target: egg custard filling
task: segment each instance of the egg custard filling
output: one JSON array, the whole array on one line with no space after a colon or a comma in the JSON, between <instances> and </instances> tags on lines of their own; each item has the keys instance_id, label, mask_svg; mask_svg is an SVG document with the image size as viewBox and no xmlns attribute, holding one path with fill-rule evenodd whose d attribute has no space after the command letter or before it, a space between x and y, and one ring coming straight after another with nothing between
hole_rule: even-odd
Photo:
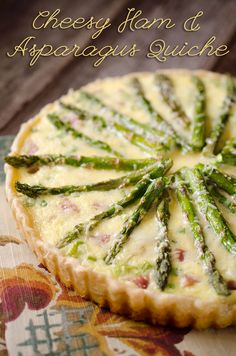
<instances>
[{"instance_id":1,"label":"egg custard filling","mask_svg":"<svg viewBox=\"0 0 236 356\"><path fill-rule=\"evenodd\" d=\"M135 73L123 77L98 80L66 95L42 109L38 115L23 125L14 142L10 155L6 157L6 186L7 196L20 230L45 266L68 286L75 288L81 295L122 314L127 314L136 319L148 320L154 323L171 324L178 326L192 325L198 328L213 326L222 327L236 323L236 130L235 81L231 76L202 71L167 70L154 73Z\"/></svg>"}]
</instances>

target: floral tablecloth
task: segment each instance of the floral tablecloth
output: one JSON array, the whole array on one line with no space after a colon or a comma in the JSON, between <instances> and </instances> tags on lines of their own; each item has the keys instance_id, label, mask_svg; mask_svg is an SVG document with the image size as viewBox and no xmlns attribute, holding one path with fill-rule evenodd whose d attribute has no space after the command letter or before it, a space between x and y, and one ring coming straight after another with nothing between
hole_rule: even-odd
<instances>
[{"instance_id":1,"label":"floral tablecloth","mask_svg":"<svg viewBox=\"0 0 236 356\"><path fill-rule=\"evenodd\" d=\"M8 152L13 136L0 137L0 262L1 266L0 275L0 355L26 356L43 355L55 355L66 356L83 355L87 356L116 355L133 356L137 355L192 356L236 356L236 328L229 328L222 330L209 330L202 332L186 329L177 329L161 327L155 327L139 322L135 322L114 314L105 309L100 308L94 304L83 299L59 283L38 261L21 238L16 228L5 198L4 186L3 158Z\"/></svg>"}]
</instances>

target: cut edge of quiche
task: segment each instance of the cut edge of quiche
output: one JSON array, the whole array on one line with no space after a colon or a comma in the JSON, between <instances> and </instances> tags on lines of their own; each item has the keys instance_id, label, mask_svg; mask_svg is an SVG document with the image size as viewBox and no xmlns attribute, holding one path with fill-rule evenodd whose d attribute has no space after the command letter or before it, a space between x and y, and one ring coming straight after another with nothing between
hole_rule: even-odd
<instances>
[{"instance_id":1,"label":"cut edge of quiche","mask_svg":"<svg viewBox=\"0 0 236 356\"><path fill-rule=\"evenodd\" d=\"M18 169L6 163L5 167L6 177L6 195L19 229L31 248L37 255L41 263L65 285L74 289L82 296L97 303L103 307L107 307L113 312L128 316L136 320L148 321L154 324L169 325L180 327L192 326L198 329L203 329L209 327L225 327L231 325L236 325L236 292L232 291L233 296L219 295L214 295L206 293L206 297L182 293L178 289L178 293L161 291L157 291L134 284L132 280L114 277L111 273L106 273L103 269L99 270L100 266L82 265L78 258L67 255L60 250L56 245L48 242L46 237L42 238L41 234L33 219L32 215L22 202L15 188L15 183L18 177ZM41 120L41 116L51 113L55 105L59 105L59 100L43 108L41 112L22 126L12 145L10 156L16 156L22 153L25 144L35 126ZM165 70L157 72L171 77L171 73L188 74L194 73L204 79L204 76L211 75L221 79L223 76L213 73L201 71ZM176 107L175 98L166 104L171 107L171 111L182 109ZM143 73L135 73L125 77L132 79L137 77L142 78ZM165 101L165 95L170 95L167 83L162 94L163 101ZM151 158L152 154L146 153L142 158ZM102 83L102 80L97 80L94 85ZM118 80L118 78L110 78L106 81ZM210 146L212 142L208 141L206 145ZM179 170L178 165L173 167ZM176 181L172 184L179 185ZM195 194L195 200L199 199ZM86 88L94 84L89 84ZM110 155L105 152L105 156Z\"/></svg>"}]
</instances>

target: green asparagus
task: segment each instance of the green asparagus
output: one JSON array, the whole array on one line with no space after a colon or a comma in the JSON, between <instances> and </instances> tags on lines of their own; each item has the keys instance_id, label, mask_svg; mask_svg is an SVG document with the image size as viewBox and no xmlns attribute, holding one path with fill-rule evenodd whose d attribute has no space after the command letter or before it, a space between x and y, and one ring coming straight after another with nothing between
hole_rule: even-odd
<instances>
[{"instance_id":1,"label":"green asparagus","mask_svg":"<svg viewBox=\"0 0 236 356\"><path fill-rule=\"evenodd\" d=\"M170 106L171 110L177 114L177 118L179 119L180 124L185 124L183 125L187 126L191 123L189 119L183 110L176 96L174 91L174 87L171 78L164 74L157 74L155 77L155 83L162 97L166 104Z\"/></svg>"},{"instance_id":2,"label":"green asparagus","mask_svg":"<svg viewBox=\"0 0 236 356\"><path fill-rule=\"evenodd\" d=\"M91 114L86 111L79 108L75 106L62 103L61 104L69 110L71 110L77 114L79 118L85 119L89 119L98 124L100 128L109 128L116 134L123 137L131 143L143 149L148 152L157 152L165 150L169 148L171 142L160 142L163 140L159 140L160 132L156 132L154 137L154 134L147 140L143 135L137 133L131 129L121 123L111 121L107 121L101 116ZM163 135L163 131L161 134Z\"/></svg>"},{"instance_id":3,"label":"green asparagus","mask_svg":"<svg viewBox=\"0 0 236 356\"><path fill-rule=\"evenodd\" d=\"M150 183L150 180L156 179L156 178L164 175L170 167L171 163L170 161L163 165L158 164L138 182L126 196L119 201L113 204L104 211L96 215L91 219L87 222L79 224L74 227L73 231L69 232L63 239L58 242L58 247L63 247L72 242L78 238L87 231L91 231L94 227L104 219L110 217L110 218L119 214L123 211L123 209L133 203L138 199L142 197L147 187Z\"/></svg>"},{"instance_id":4,"label":"green asparagus","mask_svg":"<svg viewBox=\"0 0 236 356\"><path fill-rule=\"evenodd\" d=\"M103 101L93 94L85 91L81 91L80 93L81 97L92 102L93 103L95 103L103 109L107 111L114 122L124 125L127 129L133 130L136 134L140 134L146 136L144 137L150 138L150 136L156 137L157 133L157 132L148 125L140 122L123 114L112 107L106 105Z\"/></svg>"},{"instance_id":5,"label":"green asparagus","mask_svg":"<svg viewBox=\"0 0 236 356\"><path fill-rule=\"evenodd\" d=\"M49 114L48 117L50 121L57 129L66 131L67 132L71 134L74 138L78 138L84 141L90 145L100 149L119 157L121 156L121 154L113 149L111 146L104 142L100 140L95 140L83 133L74 128L68 123L62 121L57 114Z\"/></svg>"},{"instance_id":6,"label":"green asparagus","mask_svg":"<svg viewBox=\"0 0 236 356\"><path fill-rule=\"evenodd\" d=\"M146 110L148 112L156 119L156 115L157 117L157 121L161 120L162 122L162 117L157 113L150 101L146 96L142 85L139 79L135 77L131 79L131 84L134 89L135 89L136 95L138 97L139 97L140 102L142 105Z\"/></svg>"},{"instance_id":7,"label":"green asparagus","mask_svg":"<svg viewBox=\"0 0 236 356\"><path fill-rule=\"evenodd\" d=\"M82 91L81 96L93 102L96 102L100 107L109 112L111 117L116 123L121 124L132 131L137 134L143 135L147 139L153 139L153 137L161 143L164 144L167 142L166 146L171 145L169 140L172 139L176 142L178 146L182 147L186 152L191 150L191 148L184 138L180 137L174 128L156 112L154 115L155 119L155 125L150 125L144 124L129 117L110 107L103 103L103 101L92 94L84 91ZM152 108L151 115L154 113L154 108ZM146 102L149 99L145 98ZM151 102L149 102L150 106L151 108Z\"/></svg>"},{"instance_id":8,"label":"green asparagus","mask_svg":"<svg viewBox=\"0 0 236 356\"><path fill-rule=\"evenodd\" d=\"M132 184L137 183L143 176L149 172L154 168L159 167L159 173L160 175L164 173L165 169L170 168L173 162L169 159L166 159L154 164L145 167L136 171L120 177L99 182L85 185L69 185L57 187L48 187L41 185L34 185L32 186L24 183L16 182L15 186L17 191L32 198L36 198L42 195L57 195L61 194L68 195L75 193L81 192L98 191L103 191L118 188L120 189Z\"/></svg>"},{"instance_id":9,"label":"green asparagus","mask_svg":"<svg viewBox=\"0 0 236 356\"><path fill-rule=\"evenodd\" d=\"M234 140L230 140L228 141L227 141L221 152L217 155L217 162L230 165L236 166L236 141Z\"/></svg>"},{"instance_id":10,"label":"green asparagus","mask_svg":"<svg viewBox=\"0 0 236 356\"><path fill-rule=\"evenodd\" d=\"M136 89L136 93L144 107L150 114L153 120L158 126L160 130L164 131L168 135L165 135L166 139L168 139L168 146L172 146L171 142L169 142L169 138L172 138L176 144L182 147L185 151L189 151L191 148L188 144L185 139L178 134L168 121L165 120L154 108L151 102L146 96L141 83L139 79L137 78L133 78L131 82L132 86Z\"/></svg>"},{"instance_id":11,"label":"green asparagus","mask_svg":"<svg viewBox=\"0 0 236 356\"><path fill-rule=\"evenodd\" d=\"M226 164L229 165L236 166L236 155L234 154L229 153L227 154L223 154L221 153L217 155L217 162L220 163Z\"/></svg>"},{"instance_id":12,"label":"green asparagus","mask_svg":"<svg viewBox=\"0 0 236 356\"><path fill-rule=\"evenodd\" d=\"M157 160L153 158L142 159L138 159L116 158L105 156L68 156L52 154L50 155L12 155L5 157L5 162L12 166L16 168L25 167L37 166L38 167L46 165L67 165L76 167L80 167L111 170L110 169L126 171L130 171L138 169L154 164Z\"/></svg>"},{"instance_id":13,"label":"green asparagus","mask_svg":"<svg viewBox=\"0 0 236 356\"><path fill-rule=\"evenodd\" d=\"M228 251L234 255L236 255L236 237L230 229L225 220L223 216L217 207L212 196L208 191L206 187L202 172L199 167L192 170L186 168L182 170L184 176L185 176L193 194L193 197L200 210L207 220L215 233L220 240L223 245Z\"/></svg>"},{"instance_id":14,"label":"green asparagus","mask_svg":"<svg viewBox=\"0 0 236 356\"><path fill-rule=\"evenodd\" d=\"M197 166L209 180L213 183L217 184L217 186L231 195L236 195L236 177L234 177L228 174L220 172L218 169L213 166L209 165L198 164Z\"/></svg>"},{"instance_id":15,"label":"green asparagus","mask_svg":"<svg viewBox=\"0 0 236 356\"><path fill-rule=\"evenodd\" d=\"M209 192L213 195L216 200L231 212L231 213L236 214L236 203L233 202L219 191L215 185L209 185L208 188Z\"/></svg>"},{"instance_id":16,"label":"green asparagus","mask_svg":"<svg viewBox=\"0 0 236 356\"><path fill-rule=\"evenodd\" d=\"M141 198L137 207L131 215L126 221L123 228L115 239L113 244L109 250L105 255L104 260L106 264L111 264L114 259L121 250L122 250L123 246L128 240L134 228L138 226L141 222L151 207L155 200L157 200L162 194L164 190L165 186L164 180L161 178L156 178L151 183L149 178L149 184L144 194Z\"/></svg>"},{"instance_id":17,"label":"green asparagus","mask_svg":"<svg viewBox=\"0 0 236 356\"><path fill-rule=\"evenodd\" d=\"M163 199L160 203L157 208L156 216L157 218L157 223L159 231L159 235L157 239L157 256L156 261L155 280L160 289L163 290L166 286L170 270L171 270L171 263L170 254L171 250L170 243L167 232L168 228L168 223L170 215L169 208L169 198L168 193L164 195Z\"/></svg>"},{"instance_id":18,"label":"green asparagus","mask_svg":"<svg viewBox=\"0 0 236 356\"><path fill-rule=\"evenodd\" d=\"M194 110L193 123L192 138L191 143L194 150L201 150L204 145L205 141L205 134L206 112L206 96L204 84L202 80L198 77L197 76L193 76L193 81L195 85L196 89L195 101Z\"/></svg>"},{"instance_id":19,"label":"green asparagus","mask_svg":"<svg viewBox=\"0 0 236 356\"><path fill-rule=\"evenodd\" d=\"M226 78L226 89L227 93L222 105L219 116L217 119L216 123L213 128L208 139L207 140L207 144L204 149L205 154L217 154L218 152L218 145L223 132L226 125L231 115L232 110L232 106L235 101L236 91L235 83L233 78L229 75Z\"/></svg>"},{"instance_id":20,"label":"green asparagus","mask_svg":"<svg viewBox=\"0 0 236 356\"><path fill-rule=\"evenodd\" d=\"M144 137L141 135L136 134L132 132L132 131L117 123L114 123L113 126L118 132L122 134L125 139L126 139L131 143L137 146L143 150L150 153L151 154L155 153L155 155L158 155L163 154L163 151L166 151L168 147L164 144L160 143L158 143L150 139L148 140Z\"/></svg>"},{"instance_id":21,"label":"green asparagus","mask_svg":"<svg viewBox=\"0 0 236 356\"><path fill-rule=\"evenodd\" d=\"M198 255L208 275L210 282L218 294L226 296L230 294L226 284L222 276L216 267L215 257L209 249L205 242L205 240L200 224L198 217L193 204L190 198L186 185L180 172L175 173L175 190L177 197L179 203L190 225Z\"/></svg>"},{"instance_id":22,"label":"green asparagus","mask_svg":"<svg viewBox=\"0 0 236 356\"><path fill-rule=\"evenodd\" d=\"M93 115L83 109L80 108L74 105L66 103L62 101L60 101L61 106L70 111L78 115L78 119L83 120L91 120L97 124L101 128L107 128L107 124L105 119L101 116L97 115Z\"/></svg>"}]
</instances>

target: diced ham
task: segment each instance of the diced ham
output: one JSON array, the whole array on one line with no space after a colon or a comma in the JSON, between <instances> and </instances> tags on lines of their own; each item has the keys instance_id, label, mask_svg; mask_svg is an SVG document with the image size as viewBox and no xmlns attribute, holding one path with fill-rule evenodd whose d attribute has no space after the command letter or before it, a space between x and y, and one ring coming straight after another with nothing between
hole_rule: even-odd
<instances>
[{"instance_id":1,"label":"diced ham","mask_svg":"<svg viewBox=\"0 0 236 356\"><path fill-rule=\"evenodd\" d=\"M67 198L63 198L59 205L62 210L67 211L73 211L77 213L79 213L80 210L79 209L76 204L74 204L71 200Z\"/></svg>"},{"instance_id":2,"label":"diced ham","mask_svg":"<svg viewBox=\"0 0 236 356\"><path fill-rule=\"evenodd\" d=\"M37 144L31 140L30 139L27 143L28 149L28 153L29 155L33 155L37 152L39 148Z\"/></svg>"},{"instance_id":3,"label":"diced ham","mask_svg":"<svg viewBox=\"0 0 236 356\"><path fill-rule=\"evenodd\" d=\"M227 280L227 285L230 290L236 290L236 281L234 280L229 280L228 282Z\"/></svg>"},{"instance_id":4,"label":"diced ham","mask_svg":"<svg viewBox=\"0 0 236 356\"><path fill-rule=\"evenodd\" d=\"M175 250L175 255L176 253L177 259L181 262L185 261L184 260L186 251L183 249L179 248Z\"/></svg>"},{"instance_id":5,"label":"diced ham","mask_svg":"<svg viewBox=\"0 0 236 356\"><path fill-rule=\"evenodd\" d=\"M70 123L70 125L74 128L76 128L78 122L78 118L77 115L72 112L68 114L64 117L64 121L68 123Z\"/></svg>"},{"instance_id":6,"label":"diced ham","mask_svg":"<svg viewBox=\"0 0 236 356\"><path fill-rule=\"evenodd\" d=\"M199 280L197 278L190 275L184 275L181 280L181 285L184 287L189 287L199 282Z\"/></svg>"},{"instance_id":7,"label":"diced ham","mask_svg":"<svg viewBox=\"0 0 236 356\"><path fill-rule=\"evenodd\" d=\"M95 239L95 242L100 245L101 244L105 244L109 242L111 237L111 235L107 234L103 234L99 233L97 234L96 234L91 238Z\"/></svg>"},{"instance_id":8,"label":"diced ham","mask_svg":"<svg viewBox=\"0 0 236 356\"><path fill-rule=\"evenodd\" d=\"M136 286L140 288L145 289L148 287L149 283L149 278L146 276L139 276L137 277L132 280L136 285Z\"/></svg>"},{"instance_id":9,"label":"diced ham","mask_svg":"<svg viewBox=\"0 0 236 356\"><path fill-rule=\"evenodd\" d=\"M111 236L107 234L102 234L104 235L101 235L100 239L102 243L106 243L110 241Z\"/></svg>"}]
</instances>

